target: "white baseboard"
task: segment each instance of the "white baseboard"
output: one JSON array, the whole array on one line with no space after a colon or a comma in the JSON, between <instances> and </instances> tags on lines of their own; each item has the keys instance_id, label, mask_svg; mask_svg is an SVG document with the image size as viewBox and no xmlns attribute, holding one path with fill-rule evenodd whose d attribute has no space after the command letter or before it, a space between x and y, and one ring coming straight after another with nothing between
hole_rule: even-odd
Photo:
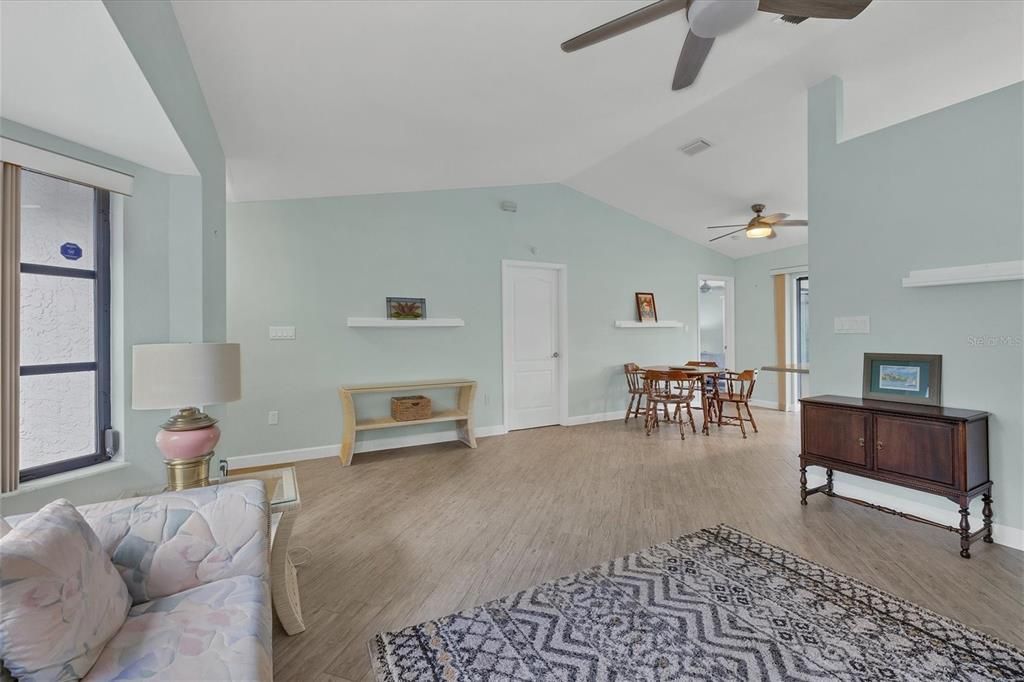
<instances>
[{"instance_id":1,"label":"white baseboard","mask_svg":"<svg viewBox=\"0 0 1024 682\"><path fill-rule=\"evenodd\" d=\"M837 493L921 517L945 525L957 527L959 523L959 513L951 502L953 508L948 511L937 507L881 490L870 489L857 484L855 479L837 472L834 486ZM993 541L998 544L1024 551L1024 530L1001 524L993 523ZM808 470L808 488L825 483L825 476L815 467ZM981 520L980 511L974 510L971 515L972 531L981 528ZM999 510L998 498L994 503L997 519ZM812 496L807 499L811 502L818 496ZM978 507L981 500L977 500L978 504L971 507Z\"/></svg>"},{"instance_id":2,"label":"white baseboard","mask_svg":"<svg viewBox=\"0 0 1024 682\"><path fill-rule=\"evenodd\" d=\"M227 458L229 470L289 463L308 460L339 456L340 444L328 445L238 456ZM458 440L454 429L437 432L384 438L355 442L354 453L361 453L446 442ZM479 438L502 435L508 432L503 425L476 428L475 435Z\"/></svg>"},{"instance_id":3,"label":"white baseboard","mask_svg":"<svg viewBox=\"0 0 1024 682\"><path fill-rule=\"evenodd\" d=\"M586 424L610 421L625 418L625 406L618 411L575 416L569 417L563 426L576 426Z\"/></svg>"},{"instance_id":4,"label":"white baseboard","mask_svg":"<svg viewBox=\"0 0 1024 682\"><path fill-rule=\"evenodd\" d=\"M766 400L762 399L751 399L749 402L751 406L770 409L778 411L778 403L775 401Z\"/></svg>"}]
</instances>

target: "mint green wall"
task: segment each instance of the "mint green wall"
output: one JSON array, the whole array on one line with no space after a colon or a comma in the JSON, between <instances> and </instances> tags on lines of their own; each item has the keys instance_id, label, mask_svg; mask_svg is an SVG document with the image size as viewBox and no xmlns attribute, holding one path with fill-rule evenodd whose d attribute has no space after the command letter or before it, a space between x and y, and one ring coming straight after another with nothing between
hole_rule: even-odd
<instances>
[{"instance_id":1,"label":"mint green wall","mask_svg":"<svg viewBox=\"0 0 1024 682\"><path fill-rule=\"evenodd\" d=\"M224 157L170 4L164 0L105 2L107 8L202 177L169 176L8 120L0 121L0 132L6 137L135 175L134 196L123 201L124 234L111 259L121 275L114 287L112 331L114 427L121 431L124 468L80 479L4 495L0 502L5 514L33 510L60 496L79 503L115 498L130 491L161 486L165 476L160 455L153 444L153 437L166 414L159 411L138 412L130 409L132 344L179 340L224 340L226 332L225 285L225 194Z\"/></svg>"},{"instance_id":2,"label":"mint green wall","mask_svg":"<svg viewBox=\"0 0 1024 682\"><path fill-rule=\"evenodd\" d=\"M910 270L1024 259L1024 226L1022 222L1024 85L1020 83L839 144L842 127L842 83L832 78L812 88L809 94L809 190L811 305L812 386L815 393L860 395L863 352L942 353L944 405L990 411L991 477L995 484L996 524L1024 529L1024 431L1024 359L1022 346L1024 285L1021 281L904 289L900 281ZM857 485L931 507L951 518L949 501L858 480ZM834 335L832 318L843 315L871 315L870 335ZM978 337L1009 338L1009 342L975 345ZM978 524L981 510L976 504L971 517Z\"/></svg>"},{"instance_id":3,"label":"mint green wall","mask_svg":"<svg viewBox=\"0 0 1024 682\"><path fill-rule=\"evenodd\" d=\"M481 427L501 425L501 259L565 263L568 267L570 416L609 412L624 407L622 363L684 362L696 353L696 273L732 274L732 260L559 184L230 204L228 208L228 337L243 344L243 401L229 405L225 427L232 456L336 444L342 439L338 385L351 383L466 376L478 379L477 424ZM347 316L384 317L385 296L425 296L429 316L465 318L466 327L407 330L347 328ZM655 291L659 317L687 322L690 329L627 330L612 327L615 320L635 320L635 291ZM296 325L296 341L269 341L268 325ZM501 200L518 201L518 213L500 211ZM279 410L280 424L267 425L267 411ZM381 401L371 408L384 412Z\"/></svg>"},{"instance_id":4,"label":"mint green wall","mask_svg":"<svg viewBox=\"0 0 1024 682\"><path fill-rule=\"evenodd\" d=\"M735 355L737 368L759 368L763 366L777 364L775 337L774 298L772 269L808 265L808 246L800 245L735 260L735 302L736 312ZM777 404L779 373L762 371L759 375L755 389L754 398Z\"/></svg>"},{"instance_id":5,"label":"mint green wall","mask_svg":"<svg viewBox=\"0 0 1024 682\"><path fill-rule=\"evenodd\" d=\"M196 302L202 306L202 335L189 340L225 341L226 335L225 255L226 251L225 212L225 163L223 151L170 2L166 0L103 0L108 11L201 176L202 222L193 228L201 237L190 258L198 264L202 294Z\"/></svg>"}]
</instances>

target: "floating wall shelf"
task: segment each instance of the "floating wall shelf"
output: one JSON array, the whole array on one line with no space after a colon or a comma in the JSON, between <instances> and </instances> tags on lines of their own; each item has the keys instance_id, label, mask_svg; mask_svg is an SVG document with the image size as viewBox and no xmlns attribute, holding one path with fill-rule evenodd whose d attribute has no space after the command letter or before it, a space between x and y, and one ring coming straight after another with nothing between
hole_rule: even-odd
<instances>
[{"instance_id":1,"label":"floating wall shelf","mask_svg":"<svg viewBox=\"0 0 1024 682\"><path fill-rule=\"evenodd\" d=\"M1024 280L1024 261L1007 261L1003 262L910 271L909 276L902 278L902 286L908 288L1004 281Z\"/></svg>"},{"instance_id":2,"label":"floating wall shelf","mask_svg":"<svg viewBox=\"0 0 1024 682\"><path fill-rule=\"evenodd\" d=\"M464 320L459 318L431 318L419 320L409 320L378 318L350 317L346 319L348 327L377 327L381 328L388 327L416 328L429 327L460 327L465 326Z\"/></svg>"},{"instance_id":3,"label":"floating wall shelf","mask_svg":"<svg viewBox=\"0 0 1024 682\"><path fill-rule=\"evenodd\" d=\"M615 321L615 327L620 328L680 328L684 326L682 322L671 320L663 320L665 321L651 322L623 321Z\"/></svg>"}]
</instances>

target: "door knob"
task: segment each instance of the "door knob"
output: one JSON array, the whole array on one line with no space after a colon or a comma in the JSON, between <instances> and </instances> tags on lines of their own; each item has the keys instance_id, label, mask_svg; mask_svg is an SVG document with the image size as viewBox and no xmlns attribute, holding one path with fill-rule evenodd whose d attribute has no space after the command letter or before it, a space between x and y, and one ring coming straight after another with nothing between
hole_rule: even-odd
<instances>
[{"instance_id":1,"label":"door knob","mask_svg":"<svg viewBox=\"0 0 1024 682\"><path fill-rule=\"evenodd\" d=\"M865 439L862 437L858 438L859 447L864 447L865 443Z\"/></svg>"},{"instance_id":2,"label":"door knob","mask_svg":"<svg viewBox=\"0 0 1024 682\"><path fill-rule=\"evenodd\" d=\"M557 351L553 353L551 357L554 358L559 358L560 356L559 351L558 353Z\"/></svg>"},{"instance_id":3,"label":"door knob","mask_svg":"<svg viewBox=\"0 0 1024 682\"><path fill-rule=\"evenodd\" d=\"M877 441L876 443L876 447L878 450L882 450L883 448L883 442L881 441Z\"/></svg>"}]
</instances>

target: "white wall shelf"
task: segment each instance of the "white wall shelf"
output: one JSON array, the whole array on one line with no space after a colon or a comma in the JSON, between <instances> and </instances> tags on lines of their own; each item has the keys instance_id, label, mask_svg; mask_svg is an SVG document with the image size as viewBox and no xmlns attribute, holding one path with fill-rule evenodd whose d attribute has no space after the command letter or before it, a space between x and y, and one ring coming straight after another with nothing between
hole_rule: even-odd
<instances>
[{"instance_id":1,"label":"white wall shelf","mask_svg":"<svg viewBox=\"0 0 1024 682\"><path fill-rule=\"evenodd\" d=\"M380 318L348 317L347 322L347 327L375 327L382 328L387 327L392 328L396 327L407 328L438 327L461 327L466 325L462 318L430 318L419 320L407 320Z\"/></svg>"},{"instance_id":2,"label":"white wall shelf","mask_svg":"<svg viewBox=\"0 0 1024 682\"><path fill-rule=\"evenodd\" d=\"M652 322L622 321L614 321L615 328L683 328L683 322L671 320L662 320L664 321Z\"/></svg>"},{"instance_id":3,"label":"white wall shelf","mask_svg":"<svg viewBox=\"0 0 1024 682\"><path fill-rule=\"evenodd\" d=\"M1024 261L1011 261L910 271L908 276L902 279L903 288L938 286L1005 281L1024 280Z\"/></svg>"}]
</instances>

